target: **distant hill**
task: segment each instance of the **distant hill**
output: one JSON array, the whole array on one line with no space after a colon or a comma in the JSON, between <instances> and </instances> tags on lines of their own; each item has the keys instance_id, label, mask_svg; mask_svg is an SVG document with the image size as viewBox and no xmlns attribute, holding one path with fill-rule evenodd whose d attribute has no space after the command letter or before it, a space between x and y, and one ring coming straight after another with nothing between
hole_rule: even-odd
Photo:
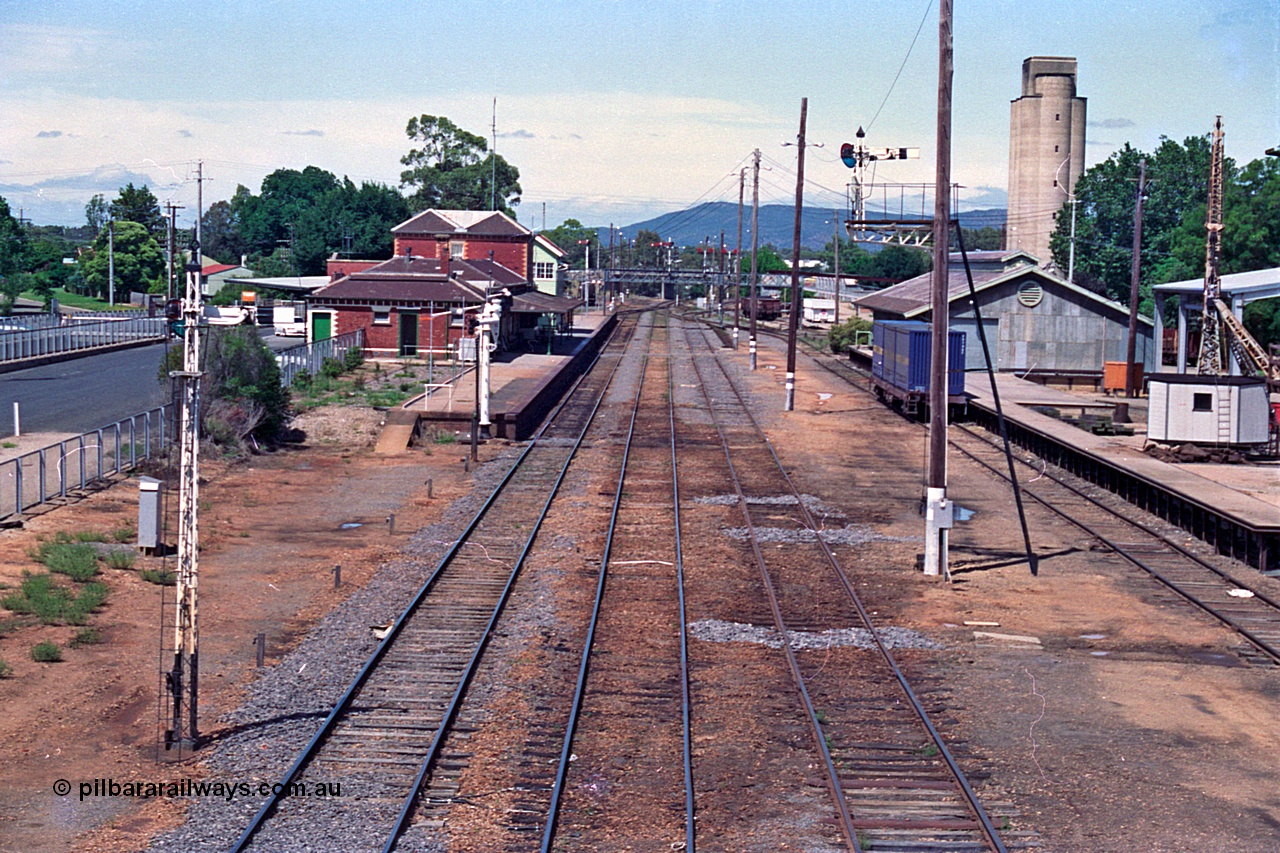
<instances>
[{"instance_id":1,"label":"distant hill","mask_svg":"<svg viewBox=\"0 0 1280 853\"><path fill-rule=\"evenodd\" d=\"M710 235L713 243L718 240L720 231L724 229L726 244L736 244L737 204L728 202L711 202L620 227L623 237L632 240L640 230L652 231L683 246L699 244ZM780 204L762 205L759 212L760 245L770 244L782 250L791 247L794 224L794 207ZM833 233L833 210L806 206L802 215L801 242L804 247L817 250L829 242ZM1004 209L962 211L959 222L966 228L998 227L1004 224L1006 216ZM744 249L749 243L750 207L744 209ZM596 229L603 245L608 246L609 230L605 227ZM867 216L878 216L880 212L872 209Z\"/></svg>"}]
</instances>

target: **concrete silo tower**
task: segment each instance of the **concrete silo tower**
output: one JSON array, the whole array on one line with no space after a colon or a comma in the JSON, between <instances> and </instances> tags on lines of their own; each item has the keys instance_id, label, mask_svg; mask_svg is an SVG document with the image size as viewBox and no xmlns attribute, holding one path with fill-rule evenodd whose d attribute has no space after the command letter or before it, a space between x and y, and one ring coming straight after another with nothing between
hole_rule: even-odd
<instances>
[{"instance_id":1,"label":"concrete silo tower","mask_svg":"<svg viewBox=\"0 0 1280 853\"><path fill-rule=\"evenodd\" d=\"M1026 250L1044 264L1050 262L1049 239L1055 227L1055 215L1067 200L1084 168L1086 113L1086 99L1076 95L1076 58L1036 56L1024 60L1022 72L1022 95L1011 103L1009 195L1006 248Z\"/></svg>"}]
</instances>

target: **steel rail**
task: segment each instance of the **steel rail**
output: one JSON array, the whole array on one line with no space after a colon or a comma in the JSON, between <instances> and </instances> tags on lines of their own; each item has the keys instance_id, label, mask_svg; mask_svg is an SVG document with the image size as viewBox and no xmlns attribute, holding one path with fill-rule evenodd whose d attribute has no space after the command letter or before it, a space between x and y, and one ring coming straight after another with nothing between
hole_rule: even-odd
<instances>
[{"instance_id":1,"label":"steel rail","mask_svg":"<svg viewBox=\"0 0 1280 853\"><path fill-rule=\"evenodd\" d=\"M568 721L540 846L541 853L549 853L555 838L562 795L571 759L572 744L585 695L585 690L595 635L602 607L611 554L635 430L648 362L647 343L634 399L609 521L597 579L596 592ZM652 324L649 328L650 341L652 337Z\"/></svg>"},{"instance_id":2,"label":"steel rail","mask_svg":"<svg viewBox=\"0 0 1280 853\"><path fill-rule=\"evenodd\" d=\"M799 509L809 529L814 532L815 539L870 634L877 648L899 684L964 796L967 806L979 824L991 848L999 853L1007 852L996 830L951 752L929 717L888 647L884 644L869 615L838 560L820 534L820 528L779 458L772 444L754 416L719 358L714 361L741 405L748 419L767 448L781 475L797 500Z\"/></svg>"},{"instance_id":3,"label":"steel rail","mask_svg":"<svg viewBox=\"0 0 1280 853\"><path fill-rule=\"evenodd\" d=\"M1030 490L1026 490L1027 494L1043 506L1079 528L1148 574L1154 579L1189 602L1205 611L1247 639L1273 660L1280 664L1280 648L1257 635L1208 602L1181 587L1178 582L1167 577L1158 569L1148 564L1096 529ZM1046 470L1044 474L1053 482L1077 495L1127 526L1144 532L1204 569L1235 586L1248 589L1254 597L1280 613L1280 604L1265 594L1252 589L1138 521L1125 517ZM1006 475L953 440L952 446L980 465L1001 477ZM953 424L985 444L991 443L965 427ZM1028 467L1037 470L1024 460L1017 460Z\"/></svg>"},{"instance_id":4,"label":"steel rail","mask_svg":"<svg viewBox=\"0 0 1280 853\"><path fill-rule=\"evenodd\" d=\"M583 371L560 403L510 467L423 584L419 590L390 627L386 635L337 702L320 727L308 742L293 764L273 791L277 791L262 806L228 853L241 853L283 799L283 795L308 763L314 758L322 743L334 729L338 720L347 712L354 697L367 682L409 619L427 597L445 570L454 560L475 530L537 445L540 439L564 409L602 355L605 347L601 348L593 358L591 367ZM592 418L604 396L602 392L592 410ZM574 455L571 451L567 456L565 466ZM618 331L610 332L610 343ZM409 798L416 797L417 790L413 789Z\"/></svg>"},{"instance_id":5,"label":"steel rail","mask_svg":"<svg viewBox=\"0 0 1280 853\"><path fill-rule=\"evenodd\" d=\"M1193 594L1181 588L1172 580L1093 528L1054 506L1024 486L1023 491L1044 506L1084 531L1148 574L1154 579L1195 606L1200 608L1248 640L1267 656L1280 663L1280 649ZM1047 470L1042 472L1020 459L1022 464L1040 473L1122 522L1151 536L1196 564L1232 584L1249 590L1256 597L1280 613L1280 602L1229 575L1142 522L1126 517ZM814 362L858 390L871 394L870 390L854 382L850 374L861 377L863 373L851 365L844 369L833 368L827 360L813 356ZM953 440L950 445L1007 481L1007 474L979 459ZM992 442L978 435L963 424L953 424L952 426L995 448Z\"/></svg>"},{"instance_id":6,"label":"steel rail","mask_svg":"<svg viewBox=\"0 0 1280 853\"><path fill-rule=\"evenodd\" d=\"M694 853L696 836L695 809L692 770L691 704L688 655L688 633L681 534L679 476L677 456L674 373L672 369L671 326L668 322L666 339L667 351L667 384L668 414L671 455L677 585L679 603L682 706L683 740L682 747L686 789L686 852Z\"/></svg>"},{"instance_id":7,"label":"steel rail","mask_svg":"<svg viewBox=\"0 0 1280 853\"><path fill-rule=\"evenodd\" d=\"M791 634L787 627L772 579L769 573L750 514L747 499L729 450L729 442L720 419L717 414L697 360L690 345L690 360L707 403L708 411L720 439L726 462L744 520L753 553L769 603L776 629L782 639L781 647L784 652L789 670L810 724L810 729L816 746L823 759L829 792L843 827L847 846L855 853L863 853L859 842L821 722L811 700L790 641ZM683 327L687 344L688 340L687 327ZM739 395L739 402L746 408Z\"/></svg>"}]
</instances>

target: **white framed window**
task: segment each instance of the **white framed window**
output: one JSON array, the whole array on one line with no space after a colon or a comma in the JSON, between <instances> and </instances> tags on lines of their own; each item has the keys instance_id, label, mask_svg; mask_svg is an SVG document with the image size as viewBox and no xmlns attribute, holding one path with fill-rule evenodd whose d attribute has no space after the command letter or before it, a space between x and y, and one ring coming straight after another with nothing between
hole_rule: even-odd
<instances>
[{"instance_id":1,"label":"white framed window","mask_svg":"<svg viewBox=\"0 0 1280 853\"><path fill-rule=\"evenodd\" d=\"M461 241L450 241L450 259L461 260L464 256L464 250L465 244Z\"/></svg>"},{"instance_id":2,"label":"white framed window","mask_svg":"<svg viewBox=\"0 0 1280 853\"><path fill-rule=\"evenodd\" d=\"M535 262L535 278L540 279L555 279L555 264L550 262Z\"/></svg>"},{"instance_id":3,"label":"white framed window","mask_svg":"<svg viewBox=\"0 0 1280 853\"><path fill-rule=\"evenodd\" d=\"M372 312L373 316L372 321L373 325L391 325L390 308L385 308L373 307Z\"/></svg>"}]
</instances>

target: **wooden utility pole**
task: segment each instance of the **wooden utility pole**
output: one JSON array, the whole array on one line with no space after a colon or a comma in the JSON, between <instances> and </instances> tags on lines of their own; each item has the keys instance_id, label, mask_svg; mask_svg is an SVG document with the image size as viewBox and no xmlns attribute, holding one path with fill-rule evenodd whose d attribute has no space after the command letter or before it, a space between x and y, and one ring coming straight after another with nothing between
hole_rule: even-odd
<instances>
[{"instance_id":1,"label":"wooden utility pole","mask_svg":"<svg viewBox=\"0 0 1280 853\"><path fill-rule=\"evenodd\" d=\"M720 233L719 250L718 297L717 301L720 326L723 327L724 314L723 310L723 306L725 291L725 273L726 269L725 248L725 233L723 228Z\"/></svg>"},{"instance_id":2,"label":"wooden utility pole","mask_svg":"<svg viewBox=\"0 0 1280 853\"><path fill-rule=\"evenodd\" d=\"M739 196L737 226L737 239L733 270L734 278L734 310L733 349L737 351L740 324L741 258L745 178L746 168L740 169Z\"/></svg>"},{"instance_id":3,"label":"wooden utility pole","mask_svg":"<svg viewBox=\"0 0 1280 853\"><path fill-rule=\"evenodd\" d=\"M1226 367L1222 354L1221 335L1216 304L1220 296L1219 266L1223 225L1223 177L1224 159L1222 123L1219 115L1216 120L1212 138L1210 182L1206 221L1207 235L1201 339L1201 344L1197 372L1202 375L1221 375Z\"/></svg>"},{"instance_id":4,"label":"wooden utility pole","mask_svg":"<svg viewBox=\"0 0 1280 853\"><path fill-rule=\"evenodd\" d=\"M800 260L804 170L805 136L807 113L807 97L802 98L798 139L796 199L793 233L793 244L791 278L791 304L788 328L788 339L787 362L785 382L785 411L792 411L794 407L796 352L799 318L802 308L802 301L799 272Z\"/></svg>"},{"instance_id":5,"label":"wooden utility pole","mask_svg":"<svg viewBox=\"0 0 1280 853\"><path fill-rule=\"evenodd\" d=\"M834 264L835 282L834 286L835 300L834 324L839 326L840 320L840 253L839 214L833 210L834 219L833 223L834 229Z\"/></svg>"},{"instance_id":6,"label":"wooden utility pole","mask_svg":"<svg viewBox=\"0 0 1280 853\"><path fill-rule=\"evenodd\" d=\"M1137 325L1141 270L1141 250L1143 223L1143 209L1145 189L1146 158L1141 158L1139 166L1139 173L1135 205L1128 326L1128 335L1126 357L1126 372L1124 386L1124 399L1114 407L1113 421L1119 423L1127 423L1131 422L1128 399L1135 397L1134 375L1136 352Z\"/></svg>"},{"instance_id":7,"label":"wooden utility pole","mask_svg":"<svg viewBox=\"0 0 1280 853\"><path fill-rule=\"evenodd\" d=\"M757 278L758 225L759 203L759 177L761 152L756 148L753 152L753 201L751 235L751 259L749 285L750 313L749 336L749 368L754 371L757 367L757 326L758 304Z\"/></svg>"},{"instance_id":8,"label":"wooden utility pole","mask_svg":"<svg viewBox=\"0 0 1280 853\"><path fill-rule=\"evenodd\" d=\"M953 65L952 0L940 0L939 21L938 98L936 128L936 157L932 299L931 357L929 394L930 422L926 504L925 575L947 575L948 530L951 526L951 504L946 500L947 460L949 285L951 116Z\"/></svg>"},{"instance_id":9,"label":"wooden utility pole","mask_svg":"<svg viewBox=\"0 0 1280 853\"><path fill-rule=\"evenodd\" d=\"M183 368L169 375L180 381L182 401L180 447L178 553L173 667L167 676L172 708L171 728L166 734L166 748L196 747L198 739L198 557L198 494L199 390L201 375L199 365L200 343L199 325L202 318L200 246L197 240L190 245L191 258L186 266L186 293L182 303L183 351Z\"/></svg>"}]
</instances>

